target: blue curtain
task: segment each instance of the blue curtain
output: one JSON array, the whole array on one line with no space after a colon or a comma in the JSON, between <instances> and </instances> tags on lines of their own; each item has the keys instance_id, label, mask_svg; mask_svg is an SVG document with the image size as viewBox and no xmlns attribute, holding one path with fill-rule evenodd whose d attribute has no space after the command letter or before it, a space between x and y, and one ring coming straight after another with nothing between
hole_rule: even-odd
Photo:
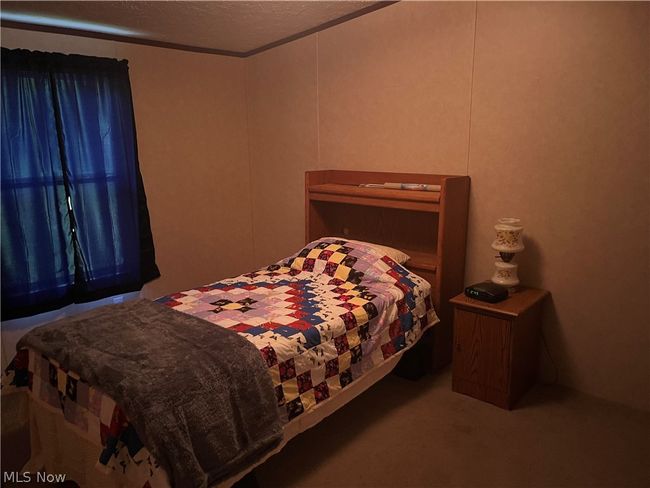
<instances>
[{"instance_id":1,"label":"blue curtain","mask_svg":"<svg viewBox=\"0 0 650 488\"><path fill-rule=\"evenodd\" d=\"M109 59L2 49L2 319L15 318L54 309L75 302L86 302L115 294L138 290L146 282L158 276L145 194L138 163L135 129L127 62Z\"/></svg>"}]
</instances>

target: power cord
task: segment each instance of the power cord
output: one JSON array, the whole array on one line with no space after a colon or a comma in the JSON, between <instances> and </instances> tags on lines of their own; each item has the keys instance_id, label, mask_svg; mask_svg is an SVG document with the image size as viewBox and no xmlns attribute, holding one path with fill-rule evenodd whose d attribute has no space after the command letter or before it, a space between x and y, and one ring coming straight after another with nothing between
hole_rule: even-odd
<instances>
[{"instance_id":1,"label":"power cord","mask_svg":"<svg viewBox=\"0 0 650 488\"><path fill-rule=\"evenodd\" d=\"M552 365L554 372L554 378L552 384L555 385L559 382L559 369L552 356L545 337L543 330L542 329L541 336L542 342L546 353Z\"/></svg>"}]
</instances>

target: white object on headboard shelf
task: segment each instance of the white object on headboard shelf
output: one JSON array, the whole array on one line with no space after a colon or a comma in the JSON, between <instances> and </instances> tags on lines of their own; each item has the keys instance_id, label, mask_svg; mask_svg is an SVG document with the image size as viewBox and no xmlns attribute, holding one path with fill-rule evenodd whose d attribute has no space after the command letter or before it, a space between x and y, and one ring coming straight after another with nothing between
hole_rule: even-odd
<instances>
[{"instance_id":1,"label":"white object on headboard shelf","mask_svg":"<svg viewBox=\"0 0 650 488\"><path fill-rule=\"evenodd\" d=\"M372 188L379 188L394 189L409 190L422 191L441 192L441 185L431 184L407 183L396 183L386 182L388 183L378 184L370 183L364 184L360 184L359 187Z\"/></svg>"}]
</instances>

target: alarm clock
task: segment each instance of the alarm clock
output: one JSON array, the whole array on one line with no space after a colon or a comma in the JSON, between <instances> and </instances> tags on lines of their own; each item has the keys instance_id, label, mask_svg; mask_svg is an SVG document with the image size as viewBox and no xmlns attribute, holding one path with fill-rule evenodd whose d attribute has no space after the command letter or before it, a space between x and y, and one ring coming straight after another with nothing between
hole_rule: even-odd
<instances>
[{"instance_id":1,"label":"alarm clock","mask_svg":"<svg viewBox=\"0 0 650 488\"><path fill-rule=\"evenodd\" d=\"M508 298L509 294L507 288L490 281L487 281L471 285L465 288L465 295L471 298L491 303L496 303Z\"/></svg>"}]
</instances>

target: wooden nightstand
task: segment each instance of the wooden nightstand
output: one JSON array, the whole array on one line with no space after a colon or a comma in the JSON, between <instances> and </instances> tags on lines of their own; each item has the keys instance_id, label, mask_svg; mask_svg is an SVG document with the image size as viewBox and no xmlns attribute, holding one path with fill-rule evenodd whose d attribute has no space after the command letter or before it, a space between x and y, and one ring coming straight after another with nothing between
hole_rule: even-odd
<instances>
[{"instance_id":1,"label":"wooden nightstand","mask_svg":"<svg viewBox=\"0 0 650 488\"><path fill-rule=\"evenodd\" d=\"M454 339L452 383L453 390L494 404L510 410L518 400L536 380L541 322L542 302L549 293L543 290L520 287L518 291L505 300L495 304L479 301L461 294L449 300L454 306Z\"/></svg>"}]
</instances>

